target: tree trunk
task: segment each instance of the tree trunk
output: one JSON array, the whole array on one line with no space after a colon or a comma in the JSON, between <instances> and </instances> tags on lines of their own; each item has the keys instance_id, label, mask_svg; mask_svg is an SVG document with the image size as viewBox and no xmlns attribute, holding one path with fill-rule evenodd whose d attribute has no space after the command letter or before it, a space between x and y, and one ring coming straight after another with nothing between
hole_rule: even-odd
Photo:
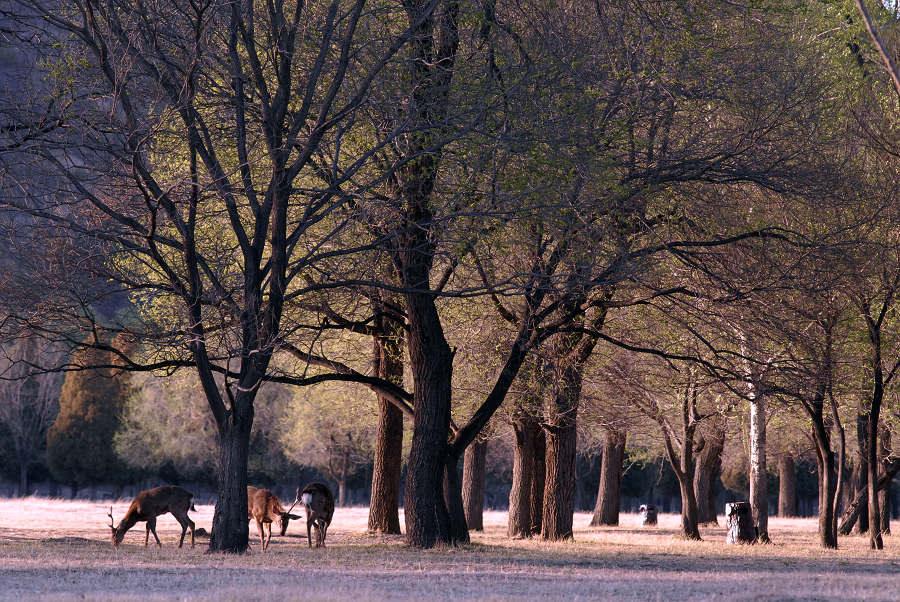
<instances>
[{"instance_id":1,"label":"tree trunk","mask_svg":"<svg viewBox=\"0 0 900 602\"><path fill-rule=\"evenodd\" d=\"M451 543L468 543L469 535L462 495L462 484L459 467L460 460L458 456L448 454L445 466L444 481L444 498L450 522L449 529Z\"/></svg>"},{"instance_id":2,"label":"tree trunk","mask_svg":"<svg viewBox=\"0 0 900 602\"><path fill-rule=\"evenodd\" d=\"M574 424L565 419L562 425L551 425L546 431L546 450L545 481L541 533L543 539L554 541L569 539L573 537L574 498L576 473L575 468L577 432ZM570 415L573 422L575 415ZM574 414L575 408L570 411Z\"/></svg>"},{"instance_id":3,"label":"tree trunk","mask_svg":"<svg viewBox=\"0 0 900 602\"><path fill-rule=\"evenodd\" d=\"M528 416L513 421L514 440L513 477L509 500L507 536L514 539L530 537L532 533L531 506L532 502L531 493L535 465L534 458L537 433L540 429L536 419Z\"/></svg>"},{"instance_id":4,"label":"tree trunk","mask_svg":"<svg viewBox=\"0 0 900 602\"><path fill-rule=\"evenodd\" d=\"M819 523L819 530L820 542L823 547L835 549L838 547L837 534L834 528L833 511L833 500L836 487L836 478L834 454L829 447L823 446L822 441L817 441L816 453L818 477ZM824 424L821 429L824 430Z\"/></svg>"},{"instance_id":5,"label":"tree trunk","mask_svg":"<svg viewBox=\"0 0 900 602\"><path fill-rule=\"evenodd\" d=\"M557 378L555 390L545 404L545 431L546 441L545 476L541 538L554 541L573 538L573 525L576 467L576 452L577 434L576 429L577 411L581 388L582 376L580 367L569 365L557 366ZM560 361L565 362L565 356L560 355Z\"/></svg>"},{"instance_id":6,"label":"tree trunk","mask_svg":"<svg viewBox=\"0 0 900 602\"><path fill-rule=\"evenodd\" d=\"M619 525L619 519L621 486L626 440L626 433L620 430L612 428L604 428L604 445L602 453L600 482L597 500L590 526L609 525Z\"/></svg>"},{"instance_id":7,"label":"tree trunk","mask_svg":"<svg viewBox=\"0 0 900 602\"><path fill-rule=\"evenodd\" d=\"M890 535L891 503L891 480L888 480L886 486L878 492L881 513L880 525L882 534ZM881 434L879 450L879 458L881 465L891 455L891 432L882 421L879 427Z\"/></svg>"},{"instance_id":8,"label":"tree trunk","mask_svg":"<svg viewBox=\"0 0 900 602\"><path fill-rule=\"evenodd\" d=\"M867 484L868 476L866 447L867 443L868 421L868 414L857 413L857 454L854 459L853 474L854 493L862 491L867 491ZM857 534L862 534L867 533L869 528L868 513L868 506L866 503L860 510L854 529Z\"/></svg>"},{"instance_id":9,"label":"tree trunk","mask_svg":"<svg viewBox=\"0 0 900 602\"><path fill-rule=\"evenodd\" d=\"M379 413L374 454L373 473L368 522L368 531L377 533L400 534L399 511L399 491L402 467L403 412L381 394L377 396ZM384 318L380 312L376 312L376 326L381 334L373 338L376 375L397 385L403 384L403 328L394 321Z\"/></svg>"},{"instance_id":10,"label":"tree trunk","mask_svg":"<svg viewBox=\"0 0 900 602\"><path fill-rule=\"evenodd\" d=\"M861 510L867 506L867 502L868 490L863 490L856 493L855 497L844 513L841 523L840 530L840 535L849 535L860 514ZM900 470L900 460L896 460L884 467L885 471L879 478L877 486L878 492L889 486L895 476Z\"/></svg>"},{"instance_id":11,"label":"tree trunk","mask_svg":"<svg viewBox=\"0 0 900 602\"><path fill-rule=\"evenodd\" d=\"M693 540L701 540L698 525L698 519L697 500L694 493L693 480L690 475L685 474L678 476L682 504L681 521L682 534L685 538Z\"/></svg>"},{"instance_id":12,"label":"tree trunk","mask_svg":"<svg viewBox=\"0 0 900 602\"><path fill-rule=\"evenodd\" d=\"M532 474L530 497L531 534L533 535L541 533L543 521L543 505L546 477L546 433L539 425L536 430L533 448L533 461L531 470Z\"/></svg>"},{"instance_id":13,"label":"tree trunk","mask_svg":"<svg viewBox=\"0 0 900 602\"><path fill-rule=\"evenodd\" d=\"M721 469L721 461L725 439L725 432L723 428L714 428L703 440L703 446L696 460L694 479L694 487L698 516L698 524L717 526L717 510L715 500L715 484Z\"/></svg>"},{"instance_id":14,"label":"tree trunk","mask_svg":"<svg viewBox=\"0 0 900 602\"><path fill-rule=\"evenodd\" d=\"M20 460L19 465L19 497L25 497L28 495L29 483L29 472L28 470L30 461Z\"/></svg>"},{"instance_id":15,"label":"tree trunk","mask_svg":"<svg viewBox=\"0 0 900 602\"><path fill-rule=\"evenodd\" d=\"M248 522L247 477L250 434L253 416L252 404L235 404L235 408L225 424L218 426L219 463L218 468L218 495L212 525L209 550L232 553L244 553L248 546Z\"/></svg>"},{"instance_id":16,"label":"tree trunk","mask_svg":"<svg viewBox=\"0 0 900 602\"><path fill-rule=\"evenodd\" d=\"M797 517L796 505L796 476L794 458L790 453L783 453L779 458L778 464L779 476L779 483L778 514L780 518Z\"/></svg>"},{"instance_id":17,"label":"tree trunk","mask_svg":"<svg viewBox=\"0 0 900 602\"><path fill-rule=\"evenodd\" d=\"M342 507L346 506L346 474L342 472L342 473L338 478L338 507Z\"/></svg>"},{"instance_id":18,"label":"tree trunk","mask_svg":"<svg viewBox=\"0 0 900 602\"><path fill-rule=\"evenodd\" d=\"M414 415L412 439L405 492L404 512L408 544L413 547L429 548L439 544L454 544L451 534L450 515L445 503L444 487L450 417L452 354L443 334L433 295L414 292L418 289L427 288L430 270L421 265L432 259L411 251L403 285L411 292L406 293L409 328L408 349L414 385Z\"/></svg>"},{"instance_id":19,"label":"tree trunk","mask_svg":"<svg viewBox=\"0 0 900 602\"><path fill-rule=\"evenodd\" d=\"M485 471L487 447L487 440L477 440L468 446L464 454L463 467L463 481L462 496L466 522L469 530L483 531L483 516L485 485Z\"/></svg>"},{"instance_id":20,"label":"tree trunk","mask_svg":"<svg viewBox=\"0 0 900 602\"><path fill-rule=\"evenodd\" d=\"M768 503L766 453L766 410L765 397L755 393L751 393L750 407L750 501L754 522L757 527L759 541L764 543L769 541L767 526L768 522Z\"/></svg>"}]
</instances>

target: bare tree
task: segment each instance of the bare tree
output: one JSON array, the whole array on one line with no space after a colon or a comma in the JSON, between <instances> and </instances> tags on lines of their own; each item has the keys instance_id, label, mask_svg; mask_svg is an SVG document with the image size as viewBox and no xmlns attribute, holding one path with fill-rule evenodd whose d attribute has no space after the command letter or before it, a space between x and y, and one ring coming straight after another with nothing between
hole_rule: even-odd
<instances>
[{"instance_id":1,"label":"bare tree","mask_svg":"<svg viewBox=\"0 0 900 602\"><path fill-rule=\"evenodd\" d=\"M39 459L46 446L47 431L53 423L59 409L58 399L63 376L52 372L32 373L32 367L57 363L63 354L58 348L38 338L25 338L4 349L3 357L0 361L0 422L6 425L11 437L19 468L19 496L27 496L29 487L29 471L32 463Z\"/></svg>"}]
</instances>

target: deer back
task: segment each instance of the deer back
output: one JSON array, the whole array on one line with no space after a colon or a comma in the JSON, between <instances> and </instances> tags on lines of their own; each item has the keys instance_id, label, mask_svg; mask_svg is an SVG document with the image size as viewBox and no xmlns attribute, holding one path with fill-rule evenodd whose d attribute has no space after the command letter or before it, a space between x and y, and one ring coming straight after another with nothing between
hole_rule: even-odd
<instances>
[{"instance_id":1,"label":"deer back","mask_svg":"<svg viewBox=\"0 0 900 602\"><path fill-rule=\"evenodd\" d=\"M126 518L134 516L136 520L144 520L158 516L167 512L171 512L176 516L184 514L190 509L193 493L178 486L167 485L140 492L135 498L126 514Z\"/></svg>"},{"instance_id":2,"label":"deer back","mask_svg":"<svg viewBox=\"0 0 900 602\"><path fill-rule=\"evenodd\" d=\"M248 510L252 517L261 522L267 523L280 519L280 516L284 513L284 509L276 495L269 490L263 489L255 489L251 499L248 487Z\"/></svg>"},{"instance_id":3,"label":"deer back","mask_svg":"<svg viewBox=\"0 0 900 602\"><path fill-rule=\"evenodd\" d=\"M319 482L315 482L307 485L298 496L301 502L307 509L307 520L311 520L309 514L313 514L313 518L322 518L326 523L330 525L334 512L335 507L333 494L325 484Z\"/></svg>"}]
</instances>

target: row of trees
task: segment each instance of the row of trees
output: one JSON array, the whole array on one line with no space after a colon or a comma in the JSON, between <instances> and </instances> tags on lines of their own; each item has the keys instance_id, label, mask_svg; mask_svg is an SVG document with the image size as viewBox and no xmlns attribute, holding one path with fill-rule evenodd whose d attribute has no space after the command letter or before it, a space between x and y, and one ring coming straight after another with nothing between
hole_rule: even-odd
<instances>
[{"instance_id":1,"label":"row of trees","mask_svg":"<svg viewBox=\"0 0 900 602\"><path fill-rule=\"evenodd\" d=\"M684 532L698 538L694 455L718 446L703 426L750 402L751 501L764 539L767 403L802 409L811 425L820 479L820 529L823 545L836 547L836 515L846 451L842 412L855 402L866 419L866 497L872 547L881 547L879 483L896 465L879 458L879 428L892 429L897 264L895 142L897 118L888 12L840 3L598 2L517 3L434 0L298 2L111 0L58 4L35 0L9 0L3 7L5 35L33 61L7 83L18 93L3 93L3 199L9 215L11 268L5 281L6 333L34 332L58 344L106 351L113 361L30 365L33 372L80 369L195 373L215 424L219 483L211 550L242 552L247 547L246 489L252 429L266 387L350 380L379 395L370 528L395 531L403 415L413 421L404 502L407 541L421 547L468 540L463 481L458 464L468 452L477 473L480 437L501 414L514 426L516 441L510 534L571 538L577 433L589 396L604 400L612 450L633 413L655 422L682 489ZM98 318L97 305L126 295L129 305L113 318Z\"/></svg>"}]
</instances>

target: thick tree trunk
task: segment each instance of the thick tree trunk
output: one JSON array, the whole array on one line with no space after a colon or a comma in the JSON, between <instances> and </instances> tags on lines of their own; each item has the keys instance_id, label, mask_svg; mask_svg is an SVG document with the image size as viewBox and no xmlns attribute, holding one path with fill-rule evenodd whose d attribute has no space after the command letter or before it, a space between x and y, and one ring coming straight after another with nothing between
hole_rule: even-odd
<instances>
[{"instance_id":1,"label":"thick tree trunk","mask_svg":"<svg viewBox=\"0 0 900 602\"><path fill-rule=\"evenodd\" d=\"M554 541L573 538L574 497L576 473L575 468L577 432L574 424L565 419L561 425L552 425L546 432L546 477L544 491L541 533L543 539ZM573 422L575 409L573 407L570 416Z\"/></svg>"},{"instance_id":2,"label":"thick tree trunk","mask_svg":"<svg viewBox=\"0 0 900 602\"><path fill-rule=\"evenodd\" d=\"M545 404L545 426L546 444L544 493L541 535L545 539L555 541L573 538L573 523L576 471L576 450L577 436L576 425L578 404L581 388L581 372L578 366L557 366L557 381L555 391Z\"/></svg>"},{"instance_id":3,"label":"thick tree trunk","mask_svg":"<svg viewBox=\"0 0 900 602\"><path fill-rule=\"evenodd\" d=\"M433 296L416 292L407 292L406 296L409 326L408 349L414 385L414 422L405 493L404 512L408 544L414 547L429 548L439 544L453 544L450 522L451 518L445 503L444 486L450 420L452 353L444 337ZM431 260L410 251L412 265L406 267L404 286L411 291L428 287L429 268L423 264Z\"/></svg>"},{"instance_id":4,"label":"thick tree trunk","mask_svg":"<svg viewBox=\"0 0 900 602\"><path fill-rule=\"evenodd\" d=\"M622 473L626 441L626 432L613 428L604 428L604 444L602 453L600 481L597 500L592 519L590 524L594 526L605 525L619 525L619 519Z\"/></svg>"},{"instance_id":5,"label":"thick tree trunk","mask_svg":"<svg viewBox=\"0 0 900 602\"><path fill-rule=\"evenodd\" d=\"M477 440L467 447L463 461L463 481L462 496L466 522L468 530L483 531L483 516L485 485L485 471L487 447L487 440Z\"/></svg>"},{"instance_id":6,"label":"thick tree trunk","mask_svg":"<svg viewBox=\"0 0 900 602\"><path fill-rule=\"evenodd\" d=\"M377 533L400 534L399 511L399 491L402 467L403 412L380 393L377 397L379 413L374 454L373 473L368 522L368 531ZM394 321L384 318L380 312L376 312L376 326L381 334L373 337L376 375L399 386L403 384L403 328Z\"/></svg>"},{"instance_id":7,"label":"thick tree trunk","mask_svg":"<svg viewBox=\"0 0 900 602\"><path fill-rule=\"evenodd\" d=\"M687 539L696 540L701 540L698 525L698 519L697 500L694 493L692 475L685 474L678 477L682 503L681 522L682 535Z\"/></svg>"},{"instance_id":8,"label":"thick tree trunk","mask_svg":"<svg viewBox=\"0 0 900 602\"><path fill-rule=\"evenodd\" d=\"M532 535L531 503L531 492L534 476L534 456L537 433L540 429L536 419L529 417L525 417L513 421L514 441L513 476L509 500L508 523L507 536L511 538L526 538Z\"/></svg>"},{"instance_id":9,"label":"thick tree trunk","mask_svg":"<svg viewBox=\"0 0 900 602\"><path fill-rule=\"evenodd\" d=\"M533 535L541 533L543 521L543 505L546 477L546 432L539 426L535 434L533 449L532 475L530 497L530 506L531 524L530 533Z\"/></svg>"},{"instance_id":10,"label":"thick tree trunk","mask_svg":"<svg viewBox=\"0 0 900 602\"><path fill-rule=\"evenodd\" d=\"M765 397L754 393L750 397L750 501L754 522L758 530L758 538L760 542L768 542L768 501L766 455L766 410Z\"/></svg>"},{"instance_id":11,"label":"thick tree trunk","mask_svg":"<svg viewBox=\"0 0 900 602\"><path fill-rule=\"evenodd\" d=\"M250 434L253 417L252 404L239 404L228 418L225 424L219 425L218 432L219 459L218 472L218 495L213 518L209 550L230 553L244 553L248 546L248 523L247 476ZM238 408L245 409L241 413Z\"/></svg>"},{"instance_id":12,"label":"thick tree trunk","mask_svg":"<svg viewBox=\"0 0 900 602\"><path fill-rule=\"evenodd\" d=\"M720 428L716 428L704 438L703 447L696 459L694 479L694 489L698 512L698 524L703 525L717 526L717 510L715 500L715 484L721 469L721 461L725 439L725 430Z\"/></svg>"},{"instance_id":13,"label":"thick tree trunk","mask_svg":"<svg viewBox=\"0 0 900 602\"><path fill-rule=\"evenodd\" d=\"M779 485L778 514L780 518L797 517L796 504L796 472L794 458L790 453L783 453L779 458L778 464L779 476Z\"/></svg>"}]
</instances>

